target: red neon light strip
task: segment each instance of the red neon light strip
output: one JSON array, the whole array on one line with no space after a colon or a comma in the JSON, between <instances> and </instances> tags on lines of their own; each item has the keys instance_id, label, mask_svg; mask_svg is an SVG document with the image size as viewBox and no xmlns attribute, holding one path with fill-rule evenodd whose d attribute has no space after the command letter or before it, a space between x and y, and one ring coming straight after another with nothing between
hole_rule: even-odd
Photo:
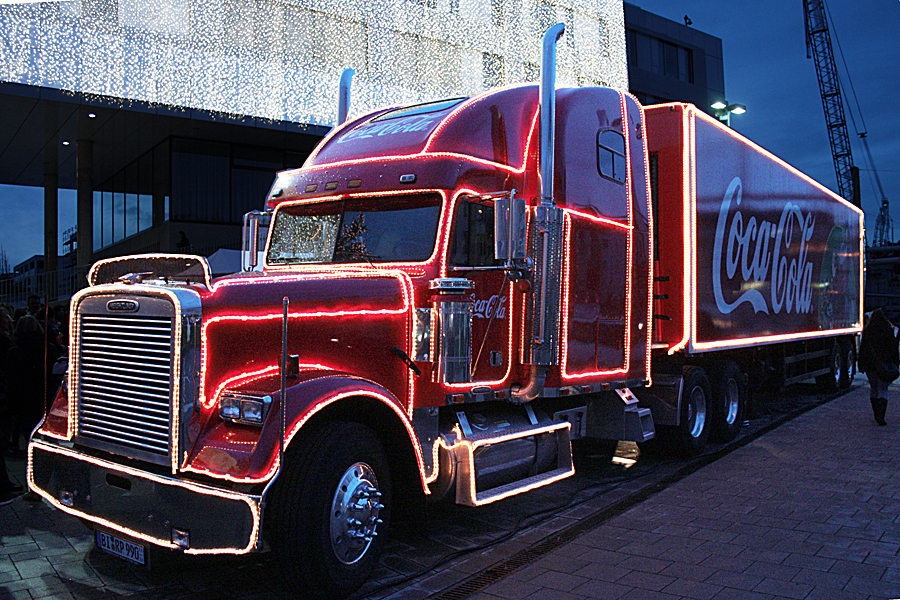
<instances>
[{"instance_id":1,"label":"red neon light strip","mask_svg":"<svg viewBox=\"0 0 900 600\"><path fill-rule=\"evenodd\" d=\"M186 554L245 554L253 550L258 540L260 527L260 514L258 504L258 498L189 482L164 478L153 474L82 454L72 450L44 444L39 442L33 442L29 445L27 471L27 477L30 488L35 491L54 507L66 513L82 517L90 521L133 538L164 547L174 549L178 548L168 539L163 539L139 532L112 522L64 505L56 498L36 486L33 476L33 449L38 446L44 451L65 456L106 469L122 473L134 478L152 481L158 484L187 489L195 493L246 503L253 518L253 528L249 537L249 544L243 548L193 549L184 550Z\"/></svg>"},{"instance_id":2,"label":"red neon light strip","mask_svg":"<svg viewBox=\"0 0 900 600\"><path fill-rule=\"evenodd\" d=\"M442 200L442 204L446 204L448 196L446 190L434 189L418 189L413 191L404 190L400 191L369 192L356 194L341 194L333 196L298 199L282 202L275 208L275 215L283 208L287 207L347 199L383 197L390 196L407 196L429 194L438 194ZM265 268L272 271L295 271L299 268L308 267L315 268L317 272L321 272L353 270L365 270L372 273L372 265L358 263L347 265L327 265L320 263L314 263L283 265L268 264L268 251L266 251ZM440 250L436 242L431 256L423 261L400 262L392 263L379 263L375 269L380 272L385 269L432 263ZM273 228L269 228L268 236L271 237ZM243 278L232 281L243 282ZM437 239L440 239L440 226ZM265 248L269 247L269 239ZM261 279L254 279L251 283Z\"/></svg>"},{"instance_id":3,"label":"red neon light strip","mask_svg":"<svg viewBox=\"0 0 900 600\"><path fill-rule=\"evenodd\" d=\"M628 116L624 93L619 91L624 136L626 144L626 166L627 195L628 221L627 226L607 219L594 219L605 224L614 225L627 230L627 267L626 278L624 347L623 365L616 369L587 371L579 373L568 372L569 317L571 266L571 216L568 211L565 215L565 240L564 244L565 268L565 283L563 287L562 312L563 327L562 362L561 377L565 382L590 377L629 373L630 365L631 328L631 306L633 262L633 199L631 183L632 179ZM581 213L570 212L583 217Z\"/></svg>"},{"instance_id":4,"label":"red neon light strip","mask_svg":"<svg viewBox=\"0 0 900 600\"><path fill-rule=\"evenodd\" d=\"M654 271L655 267L654 254L654 218L649 163L648 136L646 130L646 114L639 101L629 93L629 97L633 100L639 111L643 133L642 138L643 160L647 199L648 229L648 288L646 334L645 375L648 385L652 385L651 359L653 334Z\"/></svg>"}]
</instances>

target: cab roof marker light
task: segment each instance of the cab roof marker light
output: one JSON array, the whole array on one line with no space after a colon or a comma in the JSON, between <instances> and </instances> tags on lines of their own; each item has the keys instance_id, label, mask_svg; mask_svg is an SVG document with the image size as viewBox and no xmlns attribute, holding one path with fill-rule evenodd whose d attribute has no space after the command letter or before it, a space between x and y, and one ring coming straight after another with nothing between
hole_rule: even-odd
<instances>
[{"instance_id":1,"label":"cab roof marker light","mask_svg":"<svg viewBox=\"0 0 900 600\"><path fill-rule=\"evenodd\" d=\"M690 111L695 115L715 126L721 131L764 155L815 187L829 196L833 199L838 201L857 212L863 212L859 208L810 177L784 161L767 150L759 146L747 138L730 128L726 128L719 122L701 111L695 109Z\"/></svg>"},{"instance_id":2,"label":"cab roof marker light","mask_svg":"<svg viewBox=\"0 0 900 600\"><path fill-rule=\"evenodd\" d=\"M260 532L260 516L257 497L228 492L196 483L166 478L90 456L71 450L38 442L32 442L28 448L27 477L29 487L55 507L66 513L80 517L133 538L164 547L173 549L177 548L170 539L158 538L132 530L128 528L64 505L56 498L36 486L33 475L33 453L36 446L43 451L62 455L95 465L101 468L122 473L136 478L149 480L159 484L183 488L202 495L213 496L228 500L242 501L249 507L253 520L253 525L248 546L240 548L204 549L188 549L185 554L205 554L209 555L226 554L236 555L249 553L255 548Z\"/></svg>"}]
</instances>

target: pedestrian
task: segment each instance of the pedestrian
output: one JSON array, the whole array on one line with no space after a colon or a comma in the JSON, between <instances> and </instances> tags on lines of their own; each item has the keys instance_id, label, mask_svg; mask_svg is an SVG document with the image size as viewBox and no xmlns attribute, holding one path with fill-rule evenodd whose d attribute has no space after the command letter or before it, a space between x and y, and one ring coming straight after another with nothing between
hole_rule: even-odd
<instances>
[{"instance_id":1,"label":"pedestrian","mask_svg":"<svg viewBox=\"0 0 900 600\"><path fill-rule=\"evenodd\" d=\"M12 321L9 313L5 307L0 307L0 505L6 504L21 494L23 490L21 486L11 481L7 472L4 455L10 446L14 417L8 393L7 382L5 375L5 361L7 352L12 343Z\"/></svg>"},{"instance_id":2,"label":"pedestrian","mask_svg":"<svg viewBox=\"0 0 900 600\"><path fill-rule=\"evenodd\" d=\"M192 249L192 245L185 232L183 231L179 231L180 237L176 245L177 249L180 253L189 253Z\"/></svg>"},{"instance_id":3,"label":"pedestrian","mask_svg":"<svg viewBox=\"0 0 900 600\"><path fill-rule=\"evenodd\" d=\"M45 344L43 327L33 315L25 315L16 323L14 345L8 350L6 362L10 402L22 431L27 436L41 419L44 413L44 390L45 382L50 380L52 366L61 353L55 344L49 341ZM52 399L55 394L56 389L47 389L47 395Z\"/></svg>"},{"instance_id":4,"label":"pedestrian","mask_svg":"<svg viewBox=\"0 0 900 600\"><path fill-rule=\"evenodd\" d=\"M858 369L866 374L870 385L870 397L875 419L879 426L886 425L885 417L887 404L886 392L889 384L900 376L900 350L893 325L880 307L872 313L864 327L858 355Z\"/></svg>"}]
</instances>

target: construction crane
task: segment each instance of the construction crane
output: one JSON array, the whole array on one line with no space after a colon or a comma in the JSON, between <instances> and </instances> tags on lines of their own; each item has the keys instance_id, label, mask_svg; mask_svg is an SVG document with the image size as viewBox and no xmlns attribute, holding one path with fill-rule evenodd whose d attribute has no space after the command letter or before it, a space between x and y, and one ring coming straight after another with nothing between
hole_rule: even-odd
<instances>
[{"instance_id":1,"label":"construction crane","mask_svg":"<svg viewBox=\"0 0 900 600\"><path fill-rule=\"evenodd\" d=\"M814 58L823 105L840 195L859 206L858 178L854 183L853 162L838 73L832 46L824 0L804 0L804 17L808 58ZM888 203L870 151L863 122L863 131L858 133L871 167L881 198L881 205L875 224L873 246L884 246L893 244L893 226Z\"/></svg>"},{"instance_id":2,"label":"construction crane","mask_svg":"<svg viewBox=\"0 0 900 600\"><path fill-rule=\"evenodd\" d=\"M824 0L804 0L804 18L806 34L807 58L814 58L823 105L840 195L853 202L854 191L852 170L853 164L849 135L844 110L837 67L835 62L824 4Z\"/></svg>"}]
</instances>

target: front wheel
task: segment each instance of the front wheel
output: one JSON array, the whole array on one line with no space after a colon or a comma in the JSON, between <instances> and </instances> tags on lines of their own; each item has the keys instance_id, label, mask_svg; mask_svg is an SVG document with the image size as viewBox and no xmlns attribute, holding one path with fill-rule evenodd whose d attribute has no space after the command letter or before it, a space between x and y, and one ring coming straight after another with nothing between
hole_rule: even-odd
<instances>
[{"instance_id":1,"label":"front wheel","mask_svg":"<svg viewBox=\"0 0 900 600\"><path fill-rule=\"evenodd\" d=\"M289 450L285 456L284 479L277 492L272 543L288 580L304 597L338 598L355 591L366 581L377 564L388 523L391 503L391 478L385 453L373 431L364 425L352 423L329 423L299 442L301 446Z\"/></svg>"}]
</instances>

